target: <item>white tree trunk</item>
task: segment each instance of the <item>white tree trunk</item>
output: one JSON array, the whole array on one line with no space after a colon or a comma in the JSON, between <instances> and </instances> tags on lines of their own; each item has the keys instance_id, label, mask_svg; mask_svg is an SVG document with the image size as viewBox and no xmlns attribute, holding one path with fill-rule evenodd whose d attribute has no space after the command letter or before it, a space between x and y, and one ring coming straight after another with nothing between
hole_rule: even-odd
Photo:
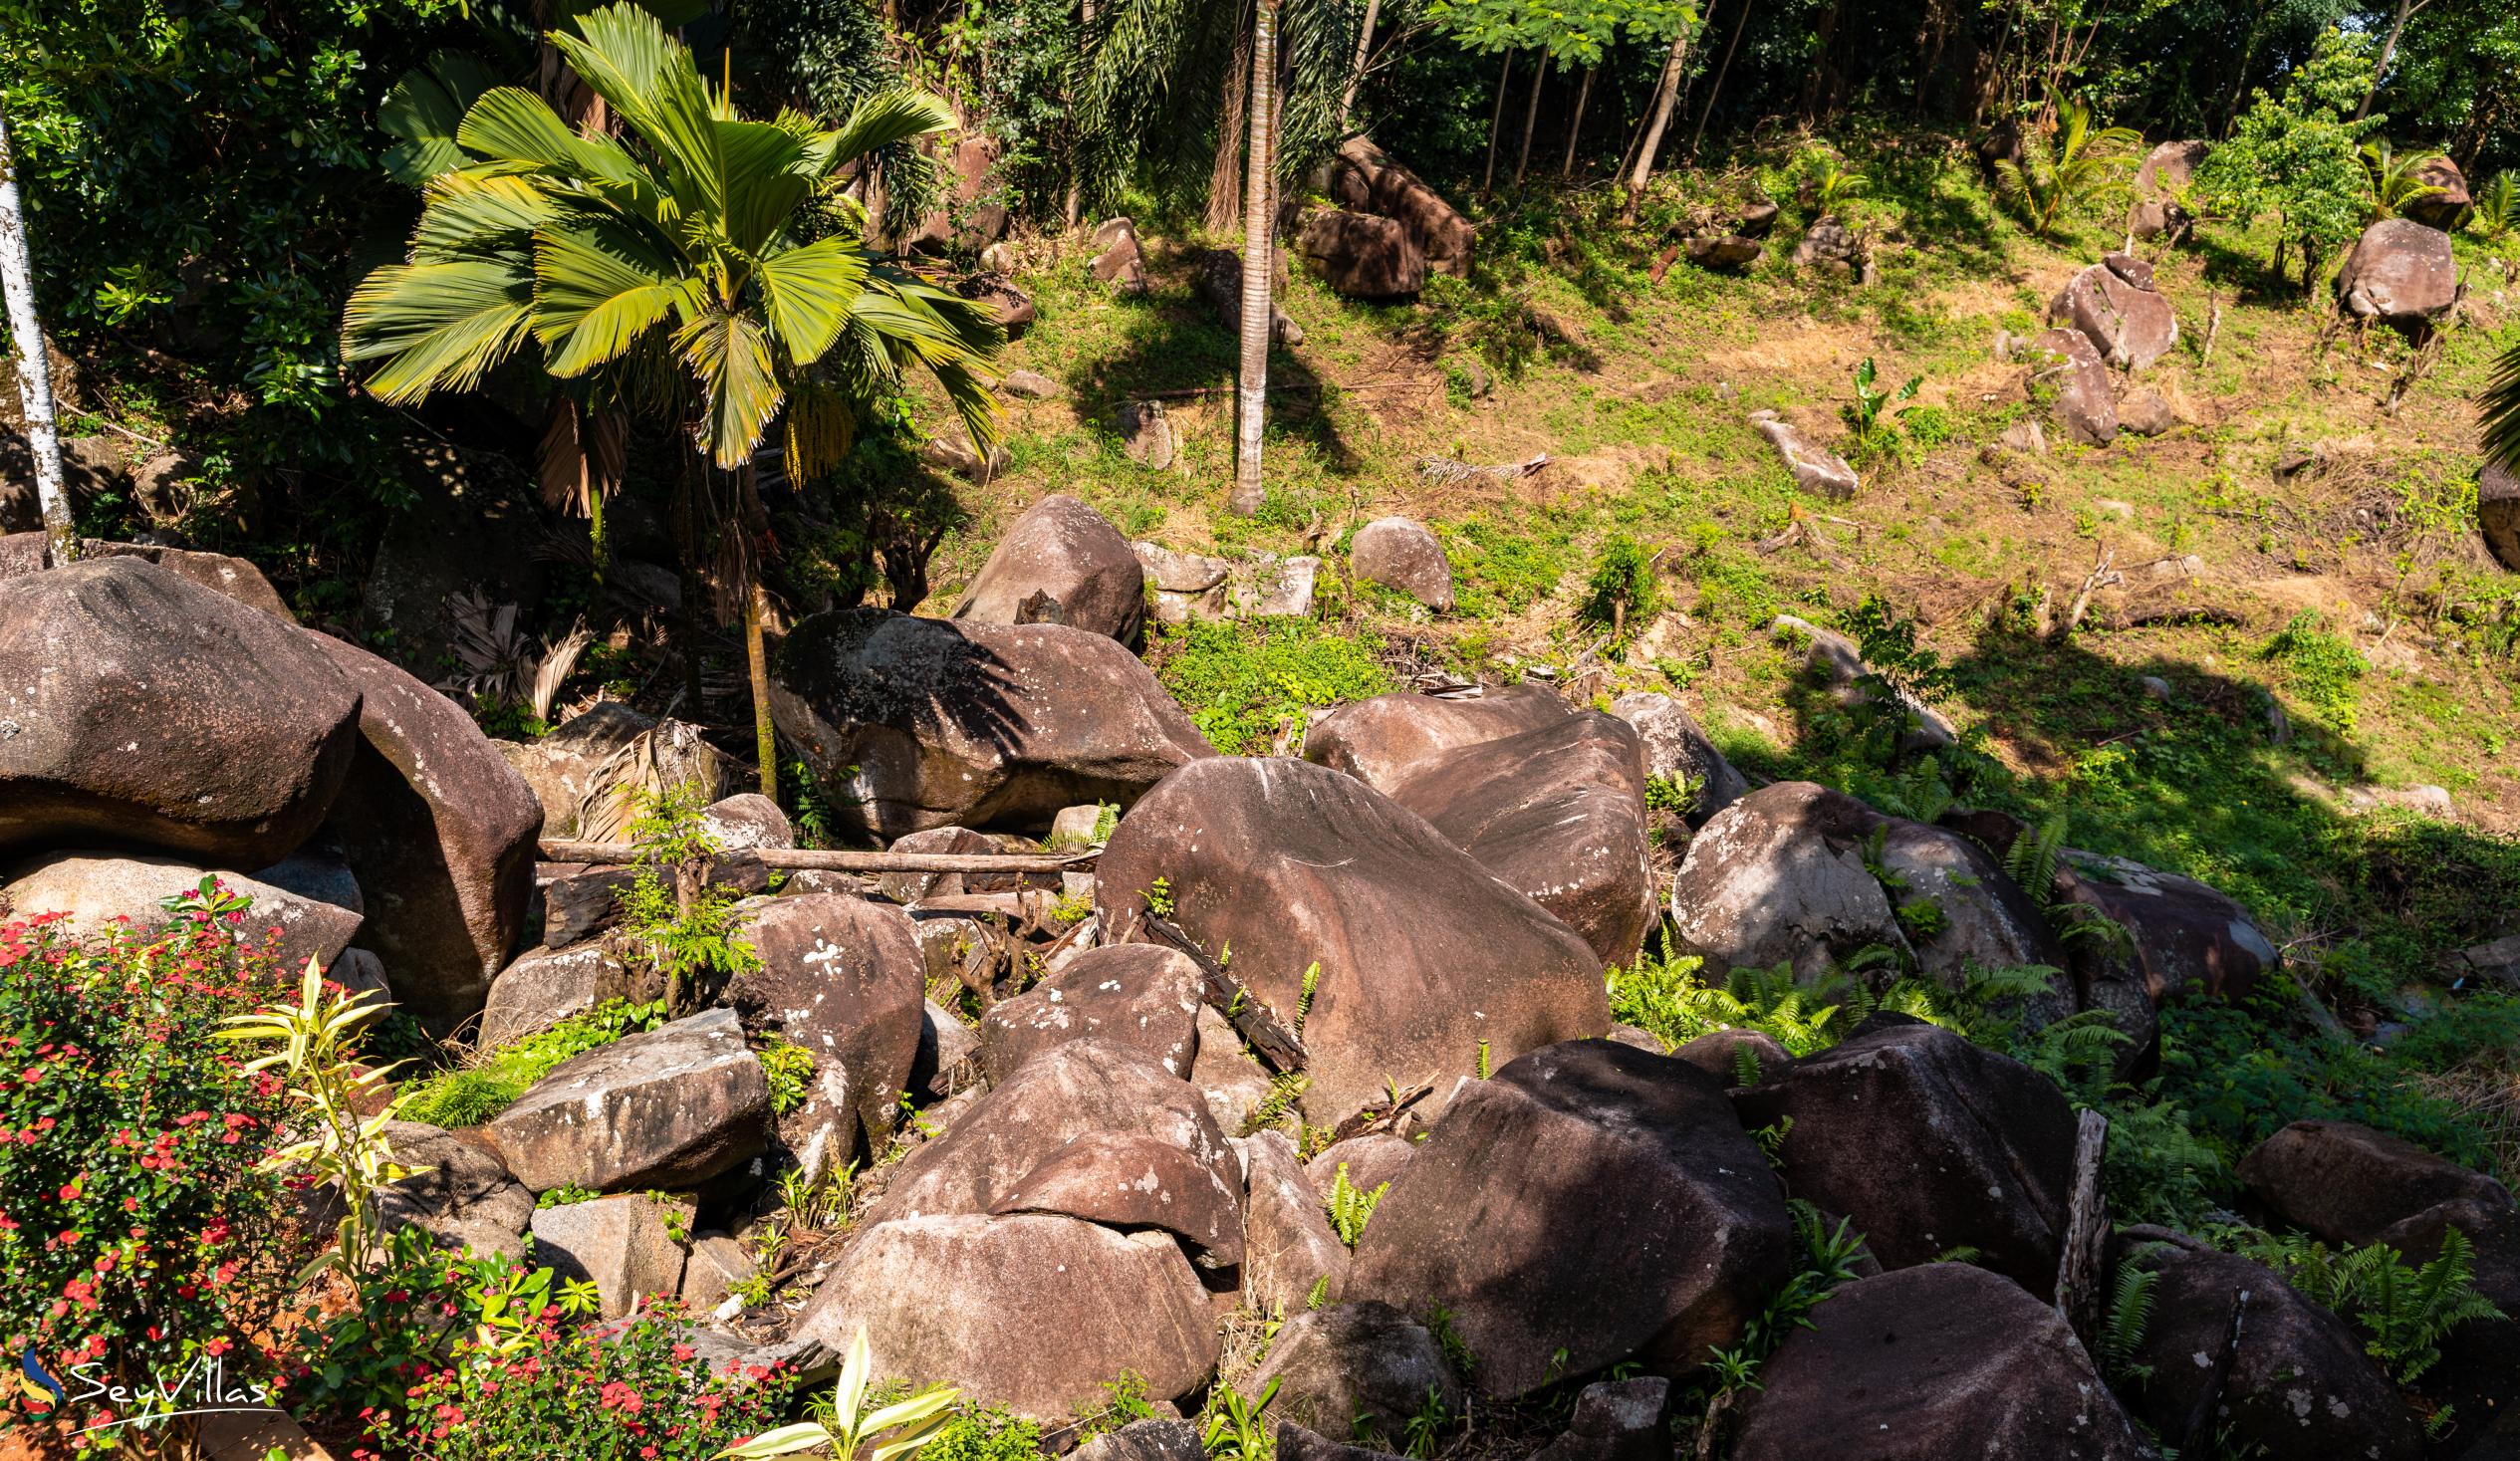
<instances>
[{"instance_id":1,"label":"white tree trunk","mask_svg":"<svg viewBox=\"0 0 2520 1461\"><path fill-rule=\"evenodd\" d=\"M1352 70L1343 92L1340 115L1340 127L1343 135L1349 130L1356 97L1368 65L1372 41L1377 24L1381 0L1368 0Z\"/></svg>"},{"instance_id":2,"label":"white tree trunk","mask_svg":"<svg viewBox=\"0 0 2520 1461\"><path fill-rule=\"evenodd\" d=\"M5 114L0 114L0 293L4 291L9 329L17 348L21 397L43 519L53 564L66 563L77 557L78 542L64 481L45 341L35 301L32 265Z\"/></svg>"},{"instance_id":3,"label":"white tree trunk","mask_svg":"<svg viewBox=\"0 0 2520 1461\"><path fill-rule=\"evenodd\" d=\"M1249 137L1247 152L1237 419L1236 480L1227 506L1243 517L1258 513L1265 497L1262 462L1268 353L1272 337L1273 233L1271 178L1275 161L1274 135L1275 28L1279 0L1258 0L1252 39L1252 72L1248 102Z\"/></svg>"},{"instance_id":4,"label":"white tree trunk","mask_svg":"<svg viewBox=\"0 0 2520 1461\"><path fill-rule=\"evenodd\" d=\"M1626 189L1627 195L1622 215L1624 221L1633 225L1637 218L1643 190L1650 176L1657 153L1673 110L1685 61L1689 32L1685 27L1675 39L1658 83L1651 120L1638 151Z\"/></svg>"}]
</instances>

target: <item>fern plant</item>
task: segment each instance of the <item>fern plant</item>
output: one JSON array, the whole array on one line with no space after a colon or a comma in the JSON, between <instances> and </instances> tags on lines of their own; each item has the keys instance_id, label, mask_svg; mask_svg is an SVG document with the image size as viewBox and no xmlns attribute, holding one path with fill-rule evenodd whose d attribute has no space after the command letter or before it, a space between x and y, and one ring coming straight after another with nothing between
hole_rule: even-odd
<instances>
[{"instance_id":1,"label":"fern plant","mask_svg":"<svg viewBox=\"0 0 2520 1461\"><path fill-rule=\"evenodd\" d=\"M2095 1356L2107 1378L2122 1388L2150 1379L2153 1367L2138 1360L2147 1331L2159 1276L2158 1270L2143 1266L2149 1255L2166 1245L2145 1244L2123 1259L2100 1332L2095 1338Z\"/></svg>"},{"instance_id":2,"label":"fern plant","mask_svg":"<svg viewBox=\"0 0 2520 1461\"><path fill-rule=\"evenodd\" d=\"M2332 1249L2304 1236L2252 1232L2245 1244L2245 1255L2280 1271L2295 1288L2355 1325L2365 1337L2367 1351L2401 1385L2410 1384L2439 1360L2441 1339L2461 1324L2507 1317L2474 1288L2474 1248L2464 1232L2445 1227L2439 1253L2419 1268L2410 1268L2397 1250L2382 1243Z\"/></svg>"},{"instance_id":3,"label":"fern plant","mask_svg":"<svg viewBox=\"0 0 2520 1461\"><path fill-rule=\"evenodd\" d=\"M1344 1245L1352 1250L1356 1248L1372 1215L1390 1185L1386 1180L1368 1193L1356 1187L1350 1180L1348 1163L1340 1162L1335 1172L1333 1186L1326 1204L1332 1227Z\"/></svg>"},{"instance_id":4,"label":"fern plant","mask_svg":"<svg viewBox=\"0 0 2520 1461\"><path fill-rule=\"evenodd\" d=\"M2036 127L2024 132L2020 159L1998 159L1996 166L2005 190L2020 205L2037 238L2048 241L2062 216L2094 212L2108 199L2129 189L2135 162L2131 150L2141 145L2141 135L2129 127L2097 127L2092 108L2076 99L2061 99L2056 106L2057 120L2053 135Z\"/></svg>"}]
</instances>

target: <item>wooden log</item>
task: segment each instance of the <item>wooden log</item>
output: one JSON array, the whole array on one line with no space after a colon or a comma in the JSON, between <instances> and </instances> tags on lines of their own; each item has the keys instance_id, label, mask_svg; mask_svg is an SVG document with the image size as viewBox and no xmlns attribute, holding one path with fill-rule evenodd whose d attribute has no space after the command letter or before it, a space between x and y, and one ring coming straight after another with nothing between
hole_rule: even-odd
<instances>
[{"instance_id":1,"label":"wooden log","mask_svg":"<svg viewBox=\"0 0 2520 1461\"><path fill-rule=\"evenodd\" d=\"M544 888L544 947L556 949L571 945L615 923L621 914L620 897L636 882L637 870L627 866L599 866L553 879ZM752 852L748 851L723 855L713 861L705 886L715 889L730 889L743 896L764 891L768 885L768 867Z\"/></svg>"},{"instance_id":2,"label":"wooden log","mask_svg":"<svg viewBox=\"0 0 2520 1461\"><path fill-rule=\"evenodd\" d=\"M1182 951L1202 970L1205 1002L1223 1014L1256 1053L1280 1073L1300 1071L1309 1058L1297 1034L1279 1020L1269 1006L1195 944L1184 931L1168 920L1148 912L1141 915L1133 932L1150 935L1150 939Z\"/></svg>"},{"instance_id":3,"label":"wooden log","mask_svg":"<svg viewBox=\"0 0 2520 1461\"><path fill-rule=\"evenodd\" d=\"M2101 1183L2108 1125L2106 1115L2088 1108L2080 1113L2068 1213L2054 1302L2057 1311L2089 1345L2097 1337L2101 1321L2103 1277L2110 1227Z\"/></svg>"},{"instance_id":4,"label":"wooden log","mask_svg":"<svg viewBox=\"0 0 2520 1461\"><path fill-rule=\"evenodd\" d=\"M744 851L767 867L858 872L1041 873L1088 870L1099 856L1099 849L1070 853L932 853L764 848ZM621 865L634 861L638 851L631 844L545 840L539 845L545 860Z\"/></svg>"}]
</instances>

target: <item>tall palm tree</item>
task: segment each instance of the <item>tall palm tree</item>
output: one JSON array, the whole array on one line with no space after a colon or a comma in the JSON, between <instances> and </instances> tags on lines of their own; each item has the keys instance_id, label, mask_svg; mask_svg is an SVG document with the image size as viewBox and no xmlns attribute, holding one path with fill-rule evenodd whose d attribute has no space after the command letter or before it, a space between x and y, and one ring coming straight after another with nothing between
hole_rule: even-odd
<instances>
[{"instance_id":1,"label":"tall palm tree","mask_svg":"<svg viewBox=\"0 0 2520 1461\"><path fill-rule=\"evenodd\" d=\"M750 464L773 425L783 425L788 473L801 480L837 464L856 436L856 410L918 365L934 376L983 446L996 438L995 404L982 372L1000 338L981 307L913 279L867 250L837 189L844 171L876 148L947 129L952 116L933 98L896 92L868 99L836 129L786 109L769 122L746 121L698 75L691 54L646 11L625 2L580 17L577 34L553 33L551 42L626 130L622 136L572 128L536 94L513 86L485 90L466 112L454 139L469 159L430 178L408 263L379 267L353 292L344 317L344 358L378 364L367 388L388 403L415 402L440 389L469 389L531 339L552 375L632 381L627 393L670 417L692 446L691 470L719 473L720 580L744 614L763 793L775 795L776 748L767 700L757 557L761 511Z\"/></svg>"}]
</instances>

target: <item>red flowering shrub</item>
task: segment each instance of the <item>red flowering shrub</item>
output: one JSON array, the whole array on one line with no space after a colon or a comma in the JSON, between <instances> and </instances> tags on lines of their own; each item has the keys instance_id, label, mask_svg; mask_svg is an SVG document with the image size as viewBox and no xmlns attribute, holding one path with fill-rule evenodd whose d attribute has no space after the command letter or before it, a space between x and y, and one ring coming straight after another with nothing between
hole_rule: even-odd
<instances>
[{"instance_id":1,"label":"red flowering shrub","mask_svg":"<svg viewBox=\"0 0 2520 1461\"><path fill-rule=\"evenodd\" d=\"M522 1456L558 1461L700 1461L781 1423L790 1386L783 1372L757 1367L735 1374L722 1374L680 1338L682 1331L669 1310L639 1315L620 1325L562 1330L554 1309L528 1339L486 1347L467 1341L457 1344L453 1367L413 1387L398 1431L378 1433L388 1453L423 1456L432 1461L511 1461Z\"/></svg>"},{"instance_id":2,"label":"red flowering shrub","mask_svg":"<svg viewBox=\"0 0 2520 1461\"><path fill-rule=\"evenodd\" d=\"M49 918L0 925L0 1340L12 1365L30 1351L70 1393L79 1426L116 1418L110 1410L76 1403L90 1375L140 1385L176 1380L197 1356L228 1354L264 1331L289 1283L285 1196L279 1179L260 1168L282 1100L276 1079L240 1075L241 1058L210 1036L219 1019L267 996L276 983L269 959L245 937L245 910L195 900L153 940L125 933L95 947L75 947ZM51 1408L8 1387L19 1416Z\"/></svg>"}]
</instances>

